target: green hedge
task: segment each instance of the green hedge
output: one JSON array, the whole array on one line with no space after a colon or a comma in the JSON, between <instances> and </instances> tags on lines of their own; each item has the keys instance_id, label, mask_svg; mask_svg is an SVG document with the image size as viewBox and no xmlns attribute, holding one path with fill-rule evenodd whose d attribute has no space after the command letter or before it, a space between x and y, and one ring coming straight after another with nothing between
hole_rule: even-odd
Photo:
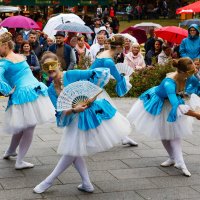
<instances>
[{"instance_id":1,"label":"green hedge","mask_svg":"<svg viewBox=\"0 0 200 200\"><path fill-rule=\"evenodd\" d=\"M168 64L164 65L158 65L154 67L148 67L134 72L130 78L130 82L132 85L132 86L131 90L127 93L126 97L136 97L140 96L143 92L150 88L159 84L166 75L168 73L174 71L174 69L169 62ZM117 97L115 90L116 81L114 80L110 80L108 84L106 85L105 89L111 97Z\"/></svg>"}]
</instances>

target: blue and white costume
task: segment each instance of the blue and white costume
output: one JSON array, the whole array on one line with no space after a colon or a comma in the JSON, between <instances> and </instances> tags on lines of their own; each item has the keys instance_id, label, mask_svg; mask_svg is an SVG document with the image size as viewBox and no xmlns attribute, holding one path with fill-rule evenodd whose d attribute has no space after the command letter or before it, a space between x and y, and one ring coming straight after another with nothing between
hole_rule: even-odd
<instances>
[{"instance_id":1,"label":"blue and white costume","mask_svg":"<svg viewBox=\"0 0 200 200\"><path fill-rule=\"evenodd\" d=\"M167 77L162 81L160 85L152 88L143 93L136 102L131 109L127 117L132 124L134 124L138 132L143 133L148 136L159 139L164 140L169 140L177 138L181 138L188 135L192 134L192 122L191 118L185 115L190 109L189 105L185 105L184 101L178 93L177 95L177 89L176 82L172 79ZM189 78L186 84L192 86L192 78ZM187 91L189 91L188 88L187 86Z\"/></svg>"},{"instance_id":2,"label":"blue and white costume","mask_svg":"<svg viewBox=\"0 0 200 200\"><path fill-rule=\"evenodd\" d=\"M47 88L44 84L40 82L34 77L30 68L25 60L17 63L13 63L13 62L7 59L0 59L0 92L5 95L8 95L15 86L15 92L9 96L8 104L5 115L5 124L4 124L6 131L11 134L17 134L23 130L29 127L33 127L38 124L49 121L53 116L54 111L53 106L48 96Z\"/></svg>"},{"instance_id":3,"label":"blue and white costume","mask_svg":"<svg viewBox=\"0 0 200 200\"><path fill-rule=\"evenodd\" d=\"M117 82L117 84L115 88L117 95L121 97L122 96L123 96L130 90L132 86L129 82L124 76L119 73L112 58L96 58L96 59L90 68L90 69L101 68L109 68L110 70L111 75L114 77Z\"/></svg>"},{"instance_id":4,"label":"blue and white costume","mask_svg":"<svg viewBox=\"0 0 200 200\"><path fill-rule=\"evenodd\" d=\"M69 115L65 115L65 113L59 112L56 113L57 121L57 125L60 127L64 127L64 132L58 148L58 153L63 155L80 156L86 156L112 148L115 144L119 143L123 137L129 134L131 130L130 124L126 118L119 114L115 108L105 99L97 99L92 103L90 107L83 112ZM107 81L108 77L109 70L105 68L100 70L100 69L88 70L83 71L79 70L68 71L63 73L63 82L64 86L79 80L88 80L95 84L101 85L103 87ZM52 83L48 90L49 96L56 109L56 105L58 96Z\"/></svg>"}]
</instances>

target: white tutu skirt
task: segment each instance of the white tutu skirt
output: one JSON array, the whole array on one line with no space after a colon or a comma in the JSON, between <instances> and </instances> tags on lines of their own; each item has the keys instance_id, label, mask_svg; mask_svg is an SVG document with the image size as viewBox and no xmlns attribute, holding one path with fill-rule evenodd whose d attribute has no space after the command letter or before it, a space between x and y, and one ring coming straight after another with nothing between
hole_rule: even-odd
<instances>
[{"instance_id":1,"label":"white tutu skirt","mask_svg":"<svg viewBox=\"0 0 200 200\"><path fill-rule=\"evenodd\" d=\"M48 96L39 96L35 101L19 105L11 105L5 113L5 117L4 130L5 131L10 134L17 134L27 128L30 127L36 126L37 124L41 124L45 122L47 122L55 118L55 109Z\"/></svg>"},{"instance_id":2,"label":"white tutu skirt","mask_svg":"<svg viewBox=\"0 0 200 200\"><path fill-rule=\"evenodd\" d=\"M167 120L171 107L169 101L165 101L161 113L158 115L152 115L145 110L143 103L143 101L139 100L138 99L134 105L127 116L127 117L131 124L135 126L137 132L140 133L144 134L149 137L158 139L163 140L169 140L177 138L181 138L192 134L192 128L193 118L189 117L185 115L179 116L175 122L168 122Z\"/></svg>"},{"instance_id":3,"label":"white tutu skirt","mask_svg":"<svg viewBox=\"0 0 200 200\"><path fill-rule=\"evenodd\" d=\"M78 117L75 118L71 124L63 129L64 132L59 145L57 152L62 155L81 156L86 156L94 154L98 152L106 151L107 150L111 148L115 145L121 142L121 141L123 137L128 135L131 131L131 126L128 120L119 113L117 112L113 118L109 120L103 120L103 122L95 129L91 129L88 131L83 131L79 129L78 128Z\"/></svg>"}]
</instances>

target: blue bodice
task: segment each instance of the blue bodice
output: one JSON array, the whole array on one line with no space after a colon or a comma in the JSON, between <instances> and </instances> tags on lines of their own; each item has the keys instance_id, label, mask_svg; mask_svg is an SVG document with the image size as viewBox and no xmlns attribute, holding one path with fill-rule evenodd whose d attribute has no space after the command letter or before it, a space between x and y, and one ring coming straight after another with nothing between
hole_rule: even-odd
<instances>
[{"instance_id":1,"label":"blue bodice","mask_svg":"<svg viewBox=\"0 0 200 200\"><path fill-rule=\"evenodd\" d=\"M116 111L116 109L111 106L110 103L103 99L99 99L92 103L92 105L83 112L79 113L78 128L85 131L90 129L94 129L95 128L101 124L102 120L106 120L110 119L115 115ZM99 81L101 81L100 84L103 88L104 84L103 85L104 81L108 75L108 71L107 69L97 69L93 70L70 70L66 72L63 73L63 82L65 87L71 83L81 80L87 80L95 84L99 84ZM77 114L73 114L67 115L66 116L64 112L56 112L57 126L61 127L68 126L72 121ZM58 96L55 90L54 84L52 83L48 89L49 96L56 110L57 106L57 100Z\"/></svg>"},{"instance_id":2,"label":"blue bodice","mask_svg":"<svg viewBox=\"0 0 200 200\"><path fill-rule=\"evenodd\" d=\"M115 90L119 97L120 96L124 96L128 91L129 90L127 86L126 81L123 75L119 74L119 73L112 58L96 58L96 59L90 68L90 69L101 68L109 68L110 70L111 75L114 77L117 82L117 84L115 88Z\"/></svg>"},{"instance_id":3,"label":"blue bodice","mask_svg":"<svg viewBox=\"0 0 200 200\"><path fill-rule=\"evenodd\" d=\"M199 96L200 96L200 83L199 79L195 76L191 76L188 80L186 86L186 93L189 94L195 94Z\"/></svg>"},{"instance_id":4,"label":"blue bodice","mask_svg":"<svg viewBox=\"0 0 200 200\"><path fill-rule=\"evenodd\" d=\"M0 62L0 92L5 95L8 95L12 89L12 88L16 87L16 88L13 94L9 97L8 106L8 107L14 104L18 105L19 104L24 104L26 103L35 101L39 96L40 95L48 96L47 88L44 84L40 82L33 76L32 71L31 71L29 66L25 60L17 63L13 63L12 61L5 59L1 59Z\"/></svg>"},{"instance_id":5,"label":"blue bodice","mask_svg":"<svg viewBox=\"0 0 200 200\"><path fill-rule=\"evenodd\" d=\"M172 107L170 112L169 110L168 120L167 118L168 123L169 122L173 122L176 121L177 117L177 109L179 105L184 104L184 100L182 99L180 95L177 94L177 87L176 83L173 79L169 78L164 78L160 85L152 88L143 93L140 97L140 98L143 102L145 110L151 114L154 115L158 115L161 113L165 100L169 100L169 101ZM185 91L186 92L188 87L192 85L193 85L193 79L191 76L187 81Z\"/></svg>"}]
</instances>

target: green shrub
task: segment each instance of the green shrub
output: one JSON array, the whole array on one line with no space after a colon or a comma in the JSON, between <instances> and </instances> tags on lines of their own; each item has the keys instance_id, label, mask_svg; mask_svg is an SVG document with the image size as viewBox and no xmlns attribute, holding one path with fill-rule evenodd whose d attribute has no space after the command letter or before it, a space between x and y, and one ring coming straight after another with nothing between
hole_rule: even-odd
<instances>
[{"instance_id":1,"label":"green shrub","mask_svg":"<svg viewBox=\"0 0 200 200\"><path fill-rule=\"evenodd\" d=\"M169 62L168 64L164 65L157 65L153 67L148 67L134 72L130 78L130 82L132 85L132 86L131 90L127 93L126 97L136 97L140 96L143 92L150 88L159 84L165 77L167 73L174 71L174 69ZM110 80L108 84L107 84L105 88L108 93L111 97L117 97L117 95L115 91L116 81L114 80Z\"/></svg>"}]
</instances>

